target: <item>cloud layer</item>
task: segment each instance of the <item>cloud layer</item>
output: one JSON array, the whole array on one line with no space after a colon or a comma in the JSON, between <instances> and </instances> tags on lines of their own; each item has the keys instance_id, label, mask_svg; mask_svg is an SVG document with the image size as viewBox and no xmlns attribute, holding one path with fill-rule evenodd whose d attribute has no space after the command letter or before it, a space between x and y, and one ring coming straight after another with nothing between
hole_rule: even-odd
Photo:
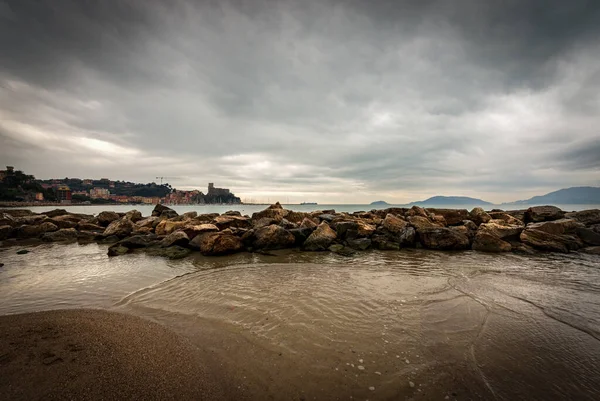
<instances>
[{"instance_id":1,"label":"cloud layer","mask_svg":"<svg viewBox=\"0 0 600 401\"><path fill-rule=\"evenodd\" d=\"M600 7L591 1L522 2L440 1L166 1L41 1L17 0L0 2L0 159L39 177L101 177L147 182L164 175L175 188L205 187L208 181L227 187L246 199L362 203L382 198L390 202L407 202L437 194L474 196L497 202L524 198L568 186L600 185Z\"/></svg>"}]
</instances>

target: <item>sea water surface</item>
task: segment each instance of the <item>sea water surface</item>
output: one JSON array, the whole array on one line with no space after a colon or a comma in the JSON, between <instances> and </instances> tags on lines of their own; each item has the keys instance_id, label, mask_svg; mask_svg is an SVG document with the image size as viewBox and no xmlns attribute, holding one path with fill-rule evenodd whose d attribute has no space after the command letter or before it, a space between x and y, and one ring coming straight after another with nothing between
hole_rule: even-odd
<instances>
[{"instance_id":1,"label":"sea water surface","mask_svg":"<svg viewBox=\"0 0 600 401\"><path fill-rule=\"evenodd\" d=\"M205 257L198 255L176 261L136 253L108 259L105 244L76 245L45 244L26 248L32 252L17 256L18 247L0 248L0 315L61 308L103 308L137 315L162 323L195 342L238 381L241 388L260 399L290 400L329 399L396 400L401 399L600 400L600 257L581 254L495 255L472 252L439 252L414 249L388 252L370 251L348 258L328 253L281 252L271 256L244 253L226 257Z\"/></svg>"}]
</instances>

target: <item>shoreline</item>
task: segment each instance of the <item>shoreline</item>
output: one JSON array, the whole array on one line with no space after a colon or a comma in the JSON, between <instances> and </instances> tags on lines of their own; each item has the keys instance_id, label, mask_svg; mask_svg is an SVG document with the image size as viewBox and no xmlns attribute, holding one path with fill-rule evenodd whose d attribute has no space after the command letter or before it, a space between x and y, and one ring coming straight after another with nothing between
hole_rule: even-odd
<instances>
[{"instance_id":1,"label":"shoreline","mask_svg":"<svg viewBox=\"0 0 600 401\"><path fill-rule=\"evenodd\" d=\"M181 399L226 400L248 399L246 395L239 393L237 388L218 366L208 360L201 350L192 345L188 339L159 324L133 315L94 309L73 309L0 316L0 391L7 400L44 399Z\"/></svg>"},{"instance_id":2,"label":"shoreline","mask_svg":"<svg viewBox=\"0 0 600 401\"><path fill-rule=\"evenodd\" d=\"M406 248L421 248L446 251L473 250L483 252L515 252L529 254L540 252L583 252L600 255L600 209L566 212L554 206L531 207L525 210L493 210L488 212L478 207L471 209L402 208L396 207L349 213L324 210L306 212L289 210L277 203L249 216L237 211L198 214L195 210L180 214L165 205L156 205L150 216L143 216L137 209L126 212L103 211L97 215L80 214L59 209L38 213L25 209L0 209L0 245L18 245L33 241L64 243L71 242L109 244L108 256L117 256L140 250L152 255L175 259L185 257L193 252L199 252L206 256L217 256L245 252L267 253L272 250L291 249L313 252L332 252L347 256L370 249L390 251Z\"/></svg>"}]
</instances>

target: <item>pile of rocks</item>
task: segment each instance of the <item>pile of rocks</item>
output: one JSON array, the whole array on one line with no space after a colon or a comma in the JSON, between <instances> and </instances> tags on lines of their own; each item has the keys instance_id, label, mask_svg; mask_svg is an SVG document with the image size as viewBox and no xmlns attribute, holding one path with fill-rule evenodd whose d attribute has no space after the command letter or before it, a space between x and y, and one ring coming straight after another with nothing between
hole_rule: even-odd
<instances>
[{"instance_id":1,"label":"pile of rocks","mask_svg":"<svg viewBox=\"0 0 600 401\"><path fill-rule=\"evenodd\" d=\"M440 250L472 250L488 252L522 252L531 253L537 251L565 252L578 251L600 254L600 209L568 213L552 206L532 207L526 210L514 211L493 210L488 213L479 207L472 210L458 209L391 208L366 212L337 213L333 210L298 212L284 209L278 202L249 217L232 210L223 214L200 214L189 212L181 215L166 206L157 205L150 216L145 218L136 209L126 213L106 211L96 216L72 213L59 209L39 214L26 210L10 209L0 211L0 240L6 245L14 242L33 239L50 242L95 241L109 244L108 254L115 257L140 248L152 254L175 258L183 257L194 251L207 255L223 255L246 251L264 251L289 248L297 248L308 251L331 251L347 255L368 249L395 250L418 247Z\"/></svg>"}]
</instances>

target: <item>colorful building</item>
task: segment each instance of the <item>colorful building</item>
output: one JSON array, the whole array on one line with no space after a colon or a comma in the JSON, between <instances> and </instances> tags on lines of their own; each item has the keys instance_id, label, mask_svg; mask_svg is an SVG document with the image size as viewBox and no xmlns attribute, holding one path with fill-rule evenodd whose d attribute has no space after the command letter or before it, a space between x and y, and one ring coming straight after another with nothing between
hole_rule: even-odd
<instances>
[{"instance_id":1,"label":"colorful building","mask_svg":"<svg viewBox=\"0 0 600 401\"><path fill-rule=\"evenodd\" d=\"M110 195L110 191L108 190L109 189L96 187L90 190L90 197L93 199L109 199Z\"/></svg>"},{"instance_id":2,"label":"colorful building","mask_svg":"<svg viewBox=\"0 0 600 401\"><path fill-rule=\"evenodd\" d=\"M57 196L57 200L61 203L71 203L72 196L71 191L69 187L65 185L62 185L57 188L56 192Z\"/></svg>"}]
</instances>

